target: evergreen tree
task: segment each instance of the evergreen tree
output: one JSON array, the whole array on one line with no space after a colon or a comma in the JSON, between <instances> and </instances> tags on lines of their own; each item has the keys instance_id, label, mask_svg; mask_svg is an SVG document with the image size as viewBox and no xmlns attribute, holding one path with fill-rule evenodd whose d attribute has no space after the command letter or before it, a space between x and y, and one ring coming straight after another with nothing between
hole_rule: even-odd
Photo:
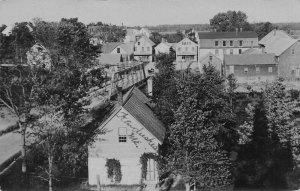
<instances>
[{"instance_id":1,"label":"evergreen tree","mask_svg":"<svg viewBox=\"0 0 300 191\"><path fill-rule=\"evenodd\" d=\"M175 112L175 121L170 128L171 154L168 156L169 166L172 170L182 175L185 182L187 191L195 181L203 189L222 189L231 184L231 169L232 165L228 153L225 149L227 134L226 130L229 130L232 117L225 91L224 81L212 66L204 67L204 75L188 75L183 79L177 79L177 85L178 97L181 104Z\"/></svg>"}]
</instances>

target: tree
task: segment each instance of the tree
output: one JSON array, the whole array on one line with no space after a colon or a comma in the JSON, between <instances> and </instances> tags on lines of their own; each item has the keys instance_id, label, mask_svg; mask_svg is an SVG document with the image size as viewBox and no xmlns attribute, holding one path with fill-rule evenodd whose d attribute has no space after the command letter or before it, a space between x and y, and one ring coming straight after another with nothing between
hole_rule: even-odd
<instances>
[{"instance_id":1,"label":"tree","mask_svg":"<svg viewBox=\"0 0 300 191\"><path fill-rule=\"evenodd\" d=\"M22 156L22 173L26 173L26 138L25 140L26 131L32 123L34 119L31 112L34 107L34 93L36 89L43 74L38 68L31 67L19 65L15 65L17 66L0 67L0 100L1 104L9 109L13 113L17 116L18 120L17 122L20 129L21 134L22 138L22 150L21 148Z\"/></svg>"},{"instance_id":2,"label":"tree","mask_svg":"<svg viewBox=\"0 0 300 191\"><path fill-rule=\"evenodd\" d=\"M241 28L245 31L253 30L247 20L247 16L244 12L238 11L239 12L233 11L228 11L225 13L226 12L219 13L212 18L211 20L210 18L210 25L212 28L222 32L235 31L237 27L237 29L241 29Z\"/></svg>"},{"instance_id":3,"label":"tree","mask_svg":"<svg viewBox=\"0 0 300 191\"><path fill-rule=\"evenodd\" d=\"M32 34L32 32L31 23L23 22L21 23L16 23L16 24L12 31L12 35L14 39L13 43L12 41L12 46L14 47L15 51L15 62L21 63L22 64L26 63L26 55L27 51L31 48L34 43L34 37Z\"/></svg>"},{"instance_id":4,"label":"tree","mask_svg":"<svg viewBox=\"0 0 300 191\"><path fill-rule=\"evenodd\" d=\"M260 40L261 39L274 29L275 29L275 28L272 23L268 22L259 22L261 23L256 23L252 24L252 26L254 30L258 35L258 39Z\"/></svg>"},{"instance_id":5,"label":"tree","mask_svg":"<svg viewBox=\"0 0 300 191\"><path fill-rule=\"evenodd\" d=\"M35 156L39 156L35 163L38 167L35 171L38 177L48 182L49 187L49 191L53 190L53 184L54 180L63 179L62 175L75 177L82 172L87 163L87 145L91 143L96 133L103 133L94 129L98 127L98 121L93 118L84 107L91 103L84 101L89 89L95 86L95 84L87 82L90 79L85 77L86 68L70 67L61 65L50 71L48 69L47 74L34 93L36 115L37 121L31 126L31 130L28 134L32 137L34 144L30 147ZM91 74L94 78L100 75L99 73Z\"/></svg>"},{"instance_id":6,"label":"tree","mask_svg":"<svg viewBox=\"0 0 300 191\"><path fill-rule=\"evenodd\" d=\"M223 131L233 124L229 121L232 117L227 98L225 96L225 87L222 79L213 67L204 67L204 75L195 75L191 74L182 79L177 79L177 84L178 98L181 104L175 112L175 121L170 128L171 153L167 158L168 164L168 168L179 174L181 174L186 184L187 191L193 183L197 182L202 189L223 188L231 184L231 161L229 160L228 153L224 148L226 143Z\"/></svg>"},{"instance_id":7,"label":"tree","mask_svg":"<svg viewBox=\"0 0 300 191\"><path fill-rule=\"evenodd\" d=\"M150 37L150 41L151 39L156 45L162 42L161 41L162 36L157 32L152 32Z\"/></svg>"},{"instance_id":8,"label":"tree","mask_svg":"<svg viewBox=\"0 0 300 191\"><path fill-rule=\"evenodd\" d=\"M297 99L293 99L291 95L285 90L285 87L280 80L269 84L263 92L260 101L252 108L253 114L249 118L253 120L246 124L248 128L244 129L247 141L242 144L239 153L239 166L237 176L238 177L237 184L254 186L282 188L286 188L288 183L287 178L288 175L293 169L297 163L297 150L298 146L299 128L295 123L295 112L298 107Z\"/></svg>"}]
</instances>

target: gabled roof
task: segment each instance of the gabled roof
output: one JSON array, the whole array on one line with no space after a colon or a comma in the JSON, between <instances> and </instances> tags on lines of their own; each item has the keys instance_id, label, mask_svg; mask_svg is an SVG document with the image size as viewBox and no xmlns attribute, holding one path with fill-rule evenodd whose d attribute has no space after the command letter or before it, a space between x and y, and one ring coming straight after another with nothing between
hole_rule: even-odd
<instances>
[{"instance_id":1,"label":"gabled roof","mask_svg":"<svg viewBox=\"0 0 300 191\"><path fill-rule=\"evenodd\" d=\"M119 46L122 48L125 52L126 50L126 53L130 55L131 54L133 54L134 50L134 43L132 42L128 42L130 43L124 43Z\"/></svg>"},{"instance_id":2,"label":"gabled roof","mask_svg":"<svg viewBox=\"0 0 300 191\"><path fill-rule=\"evenodd\" d=\"M224 61L225 65L255 65L276 64L275 58L275 54L241 54L237 55L224 55Z\"/></svg>"},{"instance_id":3,"label":"gabled roof","mask_svg":"<svg viewBox=\"0 0 300 191\"><path fill-rule=\"evenodd\" d=\"M187 40L193 43L193 45L197 45L197 43L196 43L190 39L186 37L184 38L180 41L177 43L176 42L176 47L178 45L183 41Z\"/></svg>"},{"instance_id":4,"label":"gabled roof","mask_svg":"<svg viewBox=\"0 0 300 191\"><path fill-rule=\"evenodd\" d=\"M102 47L102 53L110 53L118 46L122 44L121 42L111 42L104 44Z\"/></svg>"},{"instance_id":5,"label":"gabled roof","mask_svg":"<svg viewBox=\"0 0 300 191\"><path fill-rule=\"evenodd\" d=\"M245 31L243 32L200 32L198 33L199 37L199 39L217 39L234 38L258 38L258 36L256 32L252 31Z\"/></svg>"},{"instance_id":6,"label":"gabled roof","mask_svg":"<svg viewBox=\"0 0 300 191\"><path fill-rule=\"evenodd\" d=\"M199 62L200 62L204 61L207 57L211 56L220 61L221 63L222 61L222 60L216 56L217 55L210 53L212 52L210 52L206 54L200 58L199 57Z\"/></svg>"},{"instance_id":7,"label":"gabled roof","mask_svg":"<svg viewBox=\"0 0 300 191\"><path fill-rule=\"evenodd\" d=\"M116 65L118 65L121 61L121 59L122 55L118 54L112 54L102 53L98 59L101 64Z\"/></svg>"},{"instance_id":8,"label":"gabled roof","mask_svg":"<svg viewBox=\"0 0 300 191\"><path fill-rule=\"evenodd\" d=\"M154 42L150 40L147 36L142 35L137 42L141 40L143 37L145 40L146 41L152 46L156 45L155 44Z\"/></svg>"},{"instance_id":9,"label":"gabled roof","mask_svg":"<svg viewBox=\"0 0 300 191\"><path fill-rule=\"evenodd\" d=\"M258 44L267 45L278 39L287 38L293 38L285 32L286 31L280 30L275 29L270 32L258 42L260 43Z\"/></svg>"},{"instance_id":10,"label":"gabled roof","mask_svg":"<svg viewBox=\"0 0 300 191\"><path fill-rule=\"evenodd\" d=\"M175 46L177 43L170 43L166 42L162 42L158 44L155 48L156 50L159 46L164 45L170 48Z\"/></svg>"},{"instance_id":11,"label":"gabled roof","mask_svg":"<svg viewBox=\"0 0 300 191\"><path fill-rule=\"evenodd\" d=\"M153 112L144 102L148 102L148 98L137 88L135 87L130 91L132 92L128 93L125 101L123 104L123 108L125 109L138 121L154 136L161 142L163 142L165 134L166 129L165 128L161 121L157 119Z\"/></svg>"},{"instance_id":12,"label":"gabled roof","mask_svg":"<svg viewBox=\"0 0 300 191\"><path fill-rule=\"evenodd\" d=\"M288 35L285 31L279 30L274 30L269 33L262 39L259 42L259 44L263 45L265 48L265 52L268 53L273 53L277 56L280 56L281 54L295 43L297 42L297 40Z\"/></svg>"},{"instance_id":13,"label":"gabled roof","mask_svg":"<svg viewBox=\"0 0 300 191\"><path fill-rule=\"evenodd\" d=\"M265 52L268 53L273 53L277 56L279 56L285 51L298 41L297 39L287 38L283 38L279 39L279 38L270 43L265 45Z\"/></svg>"},{"instance_id":14,"label":"gabled roof","mask_svg":"<svg viewBox=\"0 0 300 191\"><path fill-rule=\"evenodd\" d=\"M263 53L262 50L255 48L252 48L248 49L241 53L246 54L262 54Z\"/></svg>"}]
</instances>

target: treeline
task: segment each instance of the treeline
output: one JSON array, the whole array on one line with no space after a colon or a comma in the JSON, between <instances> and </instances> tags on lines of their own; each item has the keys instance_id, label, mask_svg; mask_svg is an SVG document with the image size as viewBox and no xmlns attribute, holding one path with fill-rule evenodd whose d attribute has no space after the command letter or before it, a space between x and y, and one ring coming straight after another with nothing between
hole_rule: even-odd
<instances>
[{"instance_id":1,"label":"treeline","mask_svg":"<svg viewBox=\"0 0 300 191\"><path fill-rule=\"evenodd\" d=\"M197 31L208 31L212 30L210 26L210 24L179 24L169 25L165 24L167 25L148 26L144 26L152 31L157 32L173 32L186 30L191 29L193 29ZM284 29L288 28L290 30L300 30L300 23L296 23L296 22L294 23L271 23L276 27L278 27L278 29ZM260 23L250 23L250 25L254 26Z\"/></svg>"},{"instance_id":2,"label":"treeline","mask_svg":"<svg viewBox=\"0 0 300 191\"><path fill-rule=\"evenodd\" d=\"M300 115L300 103L299 90L286 90L281 80L268 84L262 92L255 92L250 89L248 93L243 94L236 92L237 85L233 75L225 79L218 73L212 65L204 66L202 74L189 71L178 72L174 71L174 55L159 55L157 66L159 73L154 78L153 100L156 105L155 110L158 117L163 121L167 128L165 140L160 150L162 158L160 172L170 174L181 174L187 189L195 185L200 190L229 190L235 187L278 188L289 188L296 189L300 188L299 151L300 122L298 119Z\"/></svg>"}]
</instances>

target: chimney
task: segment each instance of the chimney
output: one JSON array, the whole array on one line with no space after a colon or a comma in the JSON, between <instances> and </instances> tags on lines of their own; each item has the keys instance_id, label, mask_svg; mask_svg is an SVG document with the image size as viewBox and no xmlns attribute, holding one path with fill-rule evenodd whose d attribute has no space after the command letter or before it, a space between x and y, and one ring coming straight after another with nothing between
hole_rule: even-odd
<instances>
[{"instance_id":1,"label":"chimney","mask_svg":"<svg viewBox=\"0 0 300 191\"><path fill-rule=\"evenodd\" d=\"M150 75L147 81L147 84L148 94L151 98L153 95L153 91L152 93L153 87L153 74L148 74Z\"/></svg>"},{"instance_id":2,"label":"chimney","mask_svg":"<svg viewBox=\"0 0 300 191\"><path fill-rule=\"evenodd\" d=\"M236 37L238 34L238 28L236 28Z\"/></svg>"},{"instance_id":3,"label":"chimney","mask_svg":"<svg viewBox=\"0 0 300 191\"><path fill-rule=\"evenodd\" d=\"M118 106L122 106L123 104L123 100L122 87L116 86L117 96L117 102Z\"/></svg>"}]
</instances>

